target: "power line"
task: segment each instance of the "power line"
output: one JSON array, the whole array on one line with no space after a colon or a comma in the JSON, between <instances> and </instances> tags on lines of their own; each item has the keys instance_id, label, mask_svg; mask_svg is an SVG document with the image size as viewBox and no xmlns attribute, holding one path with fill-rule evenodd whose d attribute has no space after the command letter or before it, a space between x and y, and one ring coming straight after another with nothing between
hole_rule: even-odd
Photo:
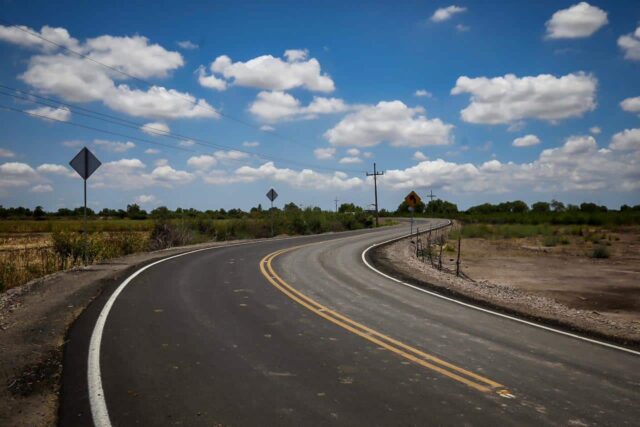
<instances>
[{"instance_id":1,"label":"power line","mask_svg":"<svg viewBox=\"0 0 640 427\"><path fill-rule=\"evenodd\" d=\"M0 17L0 22L55 46L73 54L88 60L96 64L104 67L145 85L148 87L154 87L154 84L146 80L133 75L113 66L108 65L85 54L69 48L68 47L44 37L39 34L14 24L11 24ZM205 108L225 118L259 131L264 134L270 135L289 143L293 144L306 146L311 148L315 148L314 146L300 142L296 142L285 136L277 132L273 131L265 132L259 127L243 120L236 118L207 105L203 105L192 99L179 93L173 93L173 95L181 98L189 102L197 108Z\"/></svg>"},{"instance_id":2,"label":"power line","mask_svg":"<svg viewBox=\"0 0 640 427\"><path fill-rule=\"evenodd\" d=\"M4 89L15 93L10 93L0 90L0 95L10 96L16 99L21 99L45 106L59 108L63 106L68 108L76 114L116 125L138 130L144 125L141 123L121 118L72 104L41 96L5 85L0 84L0 89ZM215 143L198 138L194 138L147 126L146 128L156 135L178 140L181 141L191 141L199 145L217 149L236 151L268 161L275 161L296 166L338 172L360 173L362 172L357 170L341 169L309 164L254 152L249 151L230 146ZM136 139L136 137L126 136L122 136L131 139ZM137 138L138 140L156 143L151 141ZM174 147L165 144L166 147ZM70 123L63 121L59 121L63 123Z\"/></svg>"}]
</instances>

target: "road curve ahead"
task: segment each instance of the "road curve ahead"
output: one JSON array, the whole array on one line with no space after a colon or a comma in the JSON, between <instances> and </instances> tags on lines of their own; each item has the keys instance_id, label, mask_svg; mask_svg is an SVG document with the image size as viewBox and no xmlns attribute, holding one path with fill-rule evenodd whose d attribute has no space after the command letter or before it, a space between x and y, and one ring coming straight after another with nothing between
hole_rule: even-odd
<instances>
[{"instance_id":1,"label":"road curve ahead","mask_svg":"<svg viewBox=\"0 0 640 427\"><path fill-rule=\"evenodd\" d=\"M470 308L409 288L382 276L365 266L360 254L372 244L407 233L406 225L372 230L269 241L201 251L163 261L140 272L125 285L114 284L77 321L70 332L65 355L60 420L62 426L92 425L92 409L96 425L130 426L183 425L189 426L344 425L636 425L640 417L640 356L568 337ZM432 219L431 226L443 223Z\"/></svg>"}]
</instances>

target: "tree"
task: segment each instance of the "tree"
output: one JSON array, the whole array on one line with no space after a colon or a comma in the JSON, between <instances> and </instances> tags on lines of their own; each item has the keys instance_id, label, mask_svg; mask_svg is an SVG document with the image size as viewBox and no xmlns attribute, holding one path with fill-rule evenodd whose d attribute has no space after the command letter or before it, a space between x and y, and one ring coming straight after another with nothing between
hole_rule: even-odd
<instances>
[{"instance_id":1,"label":"tree","mask_svg":"<svg viewBox=\"0 0 640 427\"><path fill-rule=\"evenodd\" d=\"M127 205L126 214L128 218L135 220L146 219L147 217L147 213L146 211L141 209L140 206L134 203L134 204Z\"/></svg>"},{"instance_id":2,"label":"tree","mask_svg":"<svg viewBox=\"0 0 640 427\"><path fill-rule=\"evenodd\" d=\"M352 203L344 203L339 206L338 212L341 213L353 213L362 212L363 210L360 206L356 206Z\"/></svg>"},{"instance_id":3,"label":"tree","mask_svg":"<svg viewBox=\"0 0 640 427\"><path fill-rule=\"evenodd\" d=\"M564 212L566 209L564 203L561 202L554 199L553 199L550 204L551 208L554 212Z\"/></svg>"},{"instance_id":4,"label":"tree","mask_svg":"<svg viewBox=\"0 0 640 427\"><path fill-rule=\"evenodd\" d=\"M446 201L439 199L431 200L427 205L424 212L431 214L453 214L459 212L456 204Z\"/></svg>"},{"instance_id":5,"label":"tree","mask_svg":"<svg viewBox=\"0 0 640 427\"><path fill-rule=\"evenodd\" d=\"M531 209L533 212L540 213L546 213L550 212L550 204L546 202L537 202L532 205Z\"/></svg>"},{"instance_id":6,"label":"tree","mask_svg":"<svg viewBox=\"0 0 640 427\"><path fill-rule=\"evenodd\" d=\"M46 213L43 208L42 206L36 206L33 213L33 217L37 219L41 219L45 217Z\"/></svg>"}]
</instances>

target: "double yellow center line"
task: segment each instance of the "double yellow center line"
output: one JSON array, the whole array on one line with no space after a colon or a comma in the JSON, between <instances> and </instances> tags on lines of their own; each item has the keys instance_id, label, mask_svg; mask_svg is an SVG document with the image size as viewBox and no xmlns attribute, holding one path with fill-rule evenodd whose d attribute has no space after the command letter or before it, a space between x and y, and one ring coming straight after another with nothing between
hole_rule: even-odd
<instances>
[{"instance_id":1,"label":"double yellow center line","mask_svg":"<svg viewBox=\"0 0 640 427\"><path fill-rule=\"evenodd\" d=\"M423 367L427 368L482 392L494 392L503 397L512 398L515 397L499 383L464 369L392 338L357 322L337 312L326 307L287 284L275 271L271 263L277 256L302 246L298 246L273 252L262 259L260 263L260 269L265 278L276 288L293 300L319 316L373 343Z\"/></svg>"}]
</instances>

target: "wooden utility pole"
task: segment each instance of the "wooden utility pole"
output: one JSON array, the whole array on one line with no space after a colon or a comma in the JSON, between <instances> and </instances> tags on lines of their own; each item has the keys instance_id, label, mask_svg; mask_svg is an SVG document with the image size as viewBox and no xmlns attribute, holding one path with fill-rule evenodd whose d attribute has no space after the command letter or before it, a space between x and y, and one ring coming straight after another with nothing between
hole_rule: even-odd
<instances>
[{"instance_id":1,"label":"wooden utility pole","mask_svg":"<svg viewBox=\"0 0 640 427\"><path fill-rule=\"evenodd\" d=\"M457 259L456 264L456 276L459 276L460 274L460 261L461 253L460 255L461 249L461 241L462 229L459 230L458 239Z\"/></svg>"},{"instance_id":2,"label":"wooden utility pole","mask_svg":"<svg viewBox=\"0 0 640 427\"><path fill-rule=\"evenodd\" d=\"M430 194L426 196L431 200L429 201L433 201L433 199L437 197L437 196L433 194L432 190L430 190Z\"/></svg>"},{"instance_id":3,"label":"wooden utility pole","mask_svg":"<svg viewBox=\"0 0 640 427\"><path fill-rule=\"evenodd\" d=\"M338 201L339 201L337 197L337 195L335 199L334 198L335 206L335 211L337 214L338 210Z\"/></svg>"},{"instance_id":4,"label":"wooden utility pole","mask_svg":"<svg viewBox=\"0 0 640 427\"><path fill-rule=\"evenodd\" d=\"M378 206L377 185L377 176L381 176L384 175L384 171L380 172L378 172L376 168L376 164L374 161L373 173L366 173L366 176L373 176L374 180L374 189L375 205L376 223L376 227L380 226L379 225L379 213Z\"/></svg>"}]
</instances>

